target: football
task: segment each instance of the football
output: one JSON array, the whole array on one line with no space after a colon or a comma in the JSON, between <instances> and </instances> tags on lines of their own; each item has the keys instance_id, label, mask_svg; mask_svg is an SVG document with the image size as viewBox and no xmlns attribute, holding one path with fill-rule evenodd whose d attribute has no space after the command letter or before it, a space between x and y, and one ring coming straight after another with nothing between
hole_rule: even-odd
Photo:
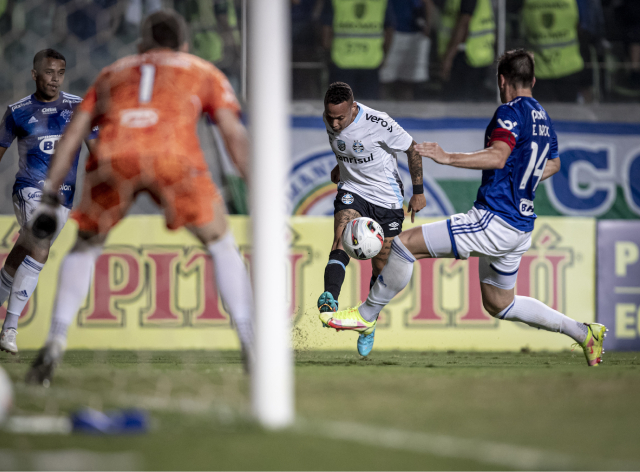
<instances>
[{"instance_id":1,"label":"football","mask_svg":"<svg viewBox=\"0 0 640 472\"><path fill-rule=\"evenodd\" d=\"M380 225L372 219L365 217L361 217L355 219L348 223L343 233L342 241L345 252L352 258L360 260L366 260L376 256L382 248L384 240L384 234Z\"/></svg>"},{"instance_id":2,"label":"football","mask_svg":"<svg viewBox=\"0 0 640 472\"><path fill-rule=\"evenodd\" d=\"M13 391L11 382L9 377L4 370L0 366L0 425L4 422L8 415L13 403Z\"/></svg>"}]
</instances>

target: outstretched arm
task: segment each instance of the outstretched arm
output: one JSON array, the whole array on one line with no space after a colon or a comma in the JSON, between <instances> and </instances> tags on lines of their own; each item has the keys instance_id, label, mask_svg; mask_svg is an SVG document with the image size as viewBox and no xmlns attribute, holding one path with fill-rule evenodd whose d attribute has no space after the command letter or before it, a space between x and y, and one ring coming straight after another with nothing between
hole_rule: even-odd
<instances>
[{"instance_id":1,"label":"outstretched arm","mask_svg":"<svg viewBox=\"0 0 640 472\"><path fill-rule=\"evenodd\" d=\"M248 183L249 169L249 153L250 145L247 132L244 126L238 117L235 111L225 108L218 108L215 113L215 118L225 143L226 148L233 162L237 168L242 178Z\"/></svg>"},{"instance_id":2,"label":"outstretched arm","mask_svg":"<svg viewBox=\"0 0 640 472\"><path fill-rule=\"evenodd\" d=\"M450 153L443 150L438 143L430 143L426 142L415 146L416 150L421 155L429 158L440 164L463 168L485 170L502 169L511 153L511 149L509 145L502 141L493 141L490 146L482 150L470 153Z\"/></svg>"},{"instance_id":3,"label":"outstretched arm","mask_svg":"<svg viewBox=\"0 0 640 472\"><path fill-rule=\"evenodd\" d=\"M422 158L416 148L417 143L413 140L411 146L406 151L410 173L414 190L407 209L411 212L411 221L414 222L415 214L426 207L426 200L423 191L423 179ZM420 189L420 193L415 192Z\"/></svg>"},{"instance_id":4,"label":"outstretched arm","mask_svg":"<svg viewBox=\"0 0 640 472\"><path fill-rule=\"evenodd\" d=\"M51 159L47 180L46 179L43 192L52 195L57 195L58 190L68 173L73 163L77 151L81 145L83 140L90 133L92 117L90 113L78 109L71 120L57 146L54 154Z\"/></svg>"}]
</instances>

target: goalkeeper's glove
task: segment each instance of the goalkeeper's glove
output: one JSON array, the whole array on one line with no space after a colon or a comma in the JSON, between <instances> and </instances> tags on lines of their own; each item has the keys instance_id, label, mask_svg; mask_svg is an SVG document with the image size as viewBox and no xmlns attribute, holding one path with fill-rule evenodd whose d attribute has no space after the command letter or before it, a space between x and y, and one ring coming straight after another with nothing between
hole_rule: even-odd
<instances>
[{"instance_id":1,"label":"goalkeeper's glove","mask_svg":"<svg viewBox=\"0 0 640 472\"><path fill-rule=\"evenodd\" d=\"M47 189L45 183L45 188L40 202L34 211L30 220L30 228L33 235L39 239L50 239L56 231L58 224L57 210L61 203L59 195L57 192Z\"/></svg>"}]
</instances>

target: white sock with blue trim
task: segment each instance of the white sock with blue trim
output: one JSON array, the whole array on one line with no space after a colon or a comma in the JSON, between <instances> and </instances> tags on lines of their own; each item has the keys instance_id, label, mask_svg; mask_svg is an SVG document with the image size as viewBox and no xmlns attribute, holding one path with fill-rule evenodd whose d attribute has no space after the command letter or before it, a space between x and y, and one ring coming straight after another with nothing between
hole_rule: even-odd
<instances>
[{"instance_id":1,"label":"white sock with blue trim","mask_svg":"<svg viewBox=\"0 0 640 472\"><path fill-rule=\"evenodd\" d=\"M6 302L9 297L11 290L13 284L14 278L9 275L6 271L4 267L0 271L0 307Z\"/></svg>"},{"instance_id":2,"label":"white sock with blue trim","mask_svg":"<svg viewBox=\"0 0 640 472\"><path fill-rule=\"evenodd\" d=\"M565 334L579 343L584 342L588 331L587 326L570 318L563 314L549 307L543 303L533 298L521 296L515 296L514 300L510 305L495 316L500 319L522 322L533 327L553 332L557 332Z\"/></svg>"},{"instance_id":3,"label":"white sock with blue trim","mask_svg":"<svg viewBox=\"0 0 640 472\"><path fill-rule=\"evenodd\" d=\"M403 244L397 235L392 242L390 254L387 263L375 283L366 301L360 306L359 311L360 315L366 320L370 322L376 319L382 310L409 282L411 278L413 270L413 264L416 260L411 253Z\"/></svg>"},{"instance_id":4,"label":"white sock with blue trim","mask_svg":"<svg viewBox=\"0 0 640 472\"><path fill-rule=\"evenodd\" d=\"M15 274L7 309L6 317L3 325L3 329L12 328L17 329L19 317L33 293L37 285L40 272L44 266L44 264L37 262L31 256L26 256L21 264L18 268Z\"/></svg>"},{"instance_id":5,"label":"white sock with blue trim","mask_svg":"<svg viewBox=\"0 0 640 472\"><path fill-rule=\"evenodd\" d=\"M59 269L57 290L48 338L48 342L55 338L66 340L68 328L76 316L90 289L94 270L95 264L102 251L102 246L96 246L85 244L79 248L75 248L64 257Z\"/></svg>"}]
</instances>

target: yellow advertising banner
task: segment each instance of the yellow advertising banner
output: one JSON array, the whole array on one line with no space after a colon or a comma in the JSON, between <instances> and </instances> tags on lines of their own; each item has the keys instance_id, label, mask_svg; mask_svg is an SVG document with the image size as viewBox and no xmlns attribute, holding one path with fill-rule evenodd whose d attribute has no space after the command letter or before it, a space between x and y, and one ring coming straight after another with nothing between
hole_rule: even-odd
<instances>
[{"instance_id":1,"label":"yellow advertising banner","mask_svg":"<svg viewBox=\"0 0 640 472\"><path fill-rule=\"evenodd\" d=\"M69 331L68 348L107 349L226 349L240 346L228 316L216 290L212 259L186 230L168 231L161 216L131 216L122 221L110 234L103 253L96 263L94 280L87 300ZM381 314L376 333L376 349L516 350L522 348L559 350L570 346L568 337L536 330L521 324L493 319L482 307L477 258L466 261L424 259L415 264L411 282ZM516 289L517 294L534 297L577 320L590 322L595 320L595 220L586 218L545 217L537 220L531 248L524 256L520 267ZM290 256L287 262L288 292L284 303L291 309L293 325L293 344L296 349L355 349L357 334L322 328L317 316L316 300L323 290L323 276L332 240L333 220L325 217L292 217L290 224ZM76 229L73 222L69 222L54 245L35 292L20 319L18 342L20 349L39 348L46 339L54 300L58 270L63 256L73 245ZM339 301L342 309L354 305L367 297L371 272L371 262L351 260ZM230 225L249 268L251 263L250 220L245 217L230 217ZM19 228L13 217L0 217L0 262L4 261L18 235ZM418 219L416 225L436 220ZM0 318L4 318L5 307L0 309ZM407 221L405 229L415 226Z\"/></svg>"}]
</instances>

